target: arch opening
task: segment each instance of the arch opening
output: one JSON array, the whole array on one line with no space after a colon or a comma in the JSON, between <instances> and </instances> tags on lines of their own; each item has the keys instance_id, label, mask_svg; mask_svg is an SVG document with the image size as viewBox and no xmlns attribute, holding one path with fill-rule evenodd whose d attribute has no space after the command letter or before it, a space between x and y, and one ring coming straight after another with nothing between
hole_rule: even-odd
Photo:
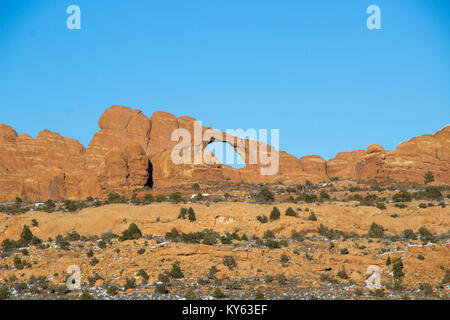
<instances>
[{"instance_id":1,"label":"arch opening","mask_svg":"<svg viewBox=\"0 0 450 320\"><path fill-rule=\"evenodd\" d=\"M204 151L204 158L207 163L209 161L213 163L217 160L221 163L232 167L238 169L245 168L246 164L242 158L234 149L230 144L226 142L216 141L211 141L206 147ZM207 154L211 152L214 156L214 159L210 159Z\"/></svg>"}]
</instances>

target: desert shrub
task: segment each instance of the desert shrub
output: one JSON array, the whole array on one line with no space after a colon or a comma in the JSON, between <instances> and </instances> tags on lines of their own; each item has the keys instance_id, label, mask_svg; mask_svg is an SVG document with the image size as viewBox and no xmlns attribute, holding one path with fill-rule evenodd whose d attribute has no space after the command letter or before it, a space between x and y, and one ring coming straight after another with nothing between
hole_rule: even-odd
<instances>
[{"instance_id":1,"label":"desert shrub","mask_svg":"<svg viewBox=\"0 0 450 320\"><path fill-rule=\"evenodd\" d=\"M212 265L208 271L208 278L212 278L213 279L215 278L215 274L220 271L219 270L215 265L213 267Z\"/></svg>"},{"instance_id":2,"label":"desert shrub","mask_svg":"<svg viewBox=\"0 0 450 320\"><path fill-rule=\"evenodd\" d=\"M91 295L89 293L86 289L85 291L83 291L79 298L79 300L95 300L95 298Z\"/></svg>"},{"instance_id":3,"label":"desert shrub","mask_svg":"<svg viewBox=\"0 0 450 320\"><path fill-rule=\"evenodd\" d=\"M33 235L30 229L27 225L24 225L23 228L22 232L20 236L20 240L21 245L25 246L28 245L31 241L33 237Z\"/></svg>"},{"instance_id":4,"label":"desert shrub","mask_svg":"<svg viewBox=\"0 0 450 320\"><path fill-rule=\"evenodd\" d=\"M81 239L79 238L81 238L79 234L76 230L72 230L71 232L67 233L66 238L65 236L65 241L77 241Z\"/></svg>"},{"instance_id":5,"label":"desert shrub","mask_svg":"<svg viewBox=\"0 0 450 320\"><path fill-rule=\"evenodd\" d=\"M126 278L125 282L124 287L125 290L133 288L135 288L136 282L137 281L133 278Z\"/></svg>"},{"instance_id":6,"label":"desert shrub","mask_svg":"<svg viewBox=\"0 0 450 320\"><path fill-rule=\"evenodd\" d=\"M224 256L223 261L222 261L224 265L228 267L230 270L234 269L237 265L236 261L235 261L234 257L230 256Z\"/></svg>"},{"instance_id":7,"label":"desert shrub","mask_svg":"<svg viewBox=\"0 0 450 320\"><path fill-rule=\"evenodd\" d=\"M275 237L272 231L270 230L266 230L263 235L263 238L266 239L274 238Z\"/></svg>"},{"instance_id":8,"label":"desert shrub","mask_svg":"<svg viewBox=\"0 0 450 320\"><path fill-rule=\"evenodd\" d=\"M168 275L166 274L168 273L160 273L158 276L158 281L164 283L162 284L169 285L170 283L170 279Z\"/></svg>"},{"instance_id":9,"label":"desert shrub","mask_svg":"<svg viewBox=\"0 0 450 320\"><path fill-rule=\"evenodd\" d=\"M416 257L420 260L424 260L425 259L423 255L421 254L420 254Z\"/></svg>"},{"instance_id":10,"label":"desert shrub","mask_svg":"<svg viewBox=\"0 0 450 320\"><path fill-rule=\"evenodd\" d=\"M81 208L82 206L81 204L75 201L69 200L65 200L64 202L64 206L67 211L72 212L77 210Z\"/></svg>"},{"instance_id":11,"label":"desert shrub","mask_svg":"<svg viewBox=\"0 0 450 320\"><path fill-rule=\"evenodd\" d=\"M276 240L272 239L266 239L264 243L264 245L271 249L280 248L281 246L280 242Z\"/></svg>"},{"instance_id":12,"label":"desert shrub","mask_svg":"<svg viewBox=\"0 0 450 320\"><path fill-rule=\"evenodd\" d=\"M267 223L268 221L268 219L266 215L259 216L258 214L257 219L260 223Z\"/></svg>"},{"instance_id":13,"label":"desert shrub","mask_svg":"<svg viewBox=\"0 0 450 320\"><path fill-rule=\"evenodd\" d=\"M2 242L1 248L2 246L2 251L7 252L12 250L18 247L15 241L8 238L5 239Z\"/></svg>"},{"instance_id":14,"label":"desert shrub","mask_svg":"<svg viewBox=\"0 0 450 320\"><path fill-rule=\"evenodd\" d=\"M424 241L429 241L433 239L433 236L431 232L426 228L422 226L423 227L419 228L418 233L420 235L420 239Z\"/></svg>"},{"instance_id":15,"label":"desert shrub","mask_svg":"<svg viewBox=\"0 0 450 320\"><path fill-rule=\"evenodd\" d=\"M221 289L217 287L214 291L213 293L213 297L217 299L221 299L226 297L226 295L220 290Z\"/></svg>"},{"instance_id":16,"label":"desert shrub","mask_svg":"<svg viewBox=\"0 0 450 320\"><path fill-rule=\"evenodd\" d=\"M300 241L299 242L304 240L304 234L300 232L294 231L293 231L290 238L296 241Z\"/></svg>"},{"instance_id":17,"label":"desert shrub","mask_svg":"<svg viewBox=\"0 0 450 320\"><path fill-rule=\"evenodd\" d=\"M376 205L377 208L381 210L385 210L386 209L386 205L385 204L381 202L377 202Z\"/></svg>"},{"instance_id":18,"label":"desert shrub","mask_svg":"<svg viewBox=\"0 0 450 320\"><path fill-rule=\"evenodd\" d=\"M424 176L424 184L426 184L430 183L434 181L434 177L431 171L427 171L425 175Z\"/></svg>"},{"instance_id":19,"label":"desert shrub","mask_svg":"<svg viewBox=\"0 0 450 320\"><path fill-rule=\"evenodd\" d=\"M282 254L280 258L280 262L283 264L285 264L289 262L289 258L286 254Z\"/></svg>"},{"instance_id":20,"label":"desert shrub","mask_svg":"<svg viewBox=\"0 0 450 320\"><path fill-rule=\"evenodd\" d=\"M105 232L101 234L101 239L106 242L108 242L112 240L113 239L118 238L118 235L115 234L111 231L107 231L109 232Z\"/></svg>"},{"instance_id":21,"label":"desert shrub","mask_svg":"<svg viewBox=\"0 0 450 320\"><path fill-rule=\"evenodd\" d=\"M369 229L368 236L371 238L381 238L384 234L384 230L383 226L379 225L374 222L373 222Z\"/></svg>"},{"instance_id":22,"label":"desert shrub","mask_svg":"<svg viewBox=\"0 0 450 320\"><path fill-rule=\"evenodd\" d=\"M345 268L343 267L337 274L338 277L342 279L348 279L349 277L347 273L346 272Z\"/></svg>"},{"instance_id":23,"label":"desert shrub","mask_svg":"<svg viewBox=\"0 0 450 320\"><path fill-rule=\"evenodd\" d=\"M313 211L311 211L309 217L308 215L308 220L313 221L317 221L317 217Z\"/></svg>"},{"instance_id":24,"label":"desert shrub","mask_svg":"<svg viewBox=\"0 0 450 320\"><path fill-rule=\"evenodd\" d=\"M155 201L155 200L152 194L145 194L143 200L143 204L149 204Z\"/></svg>"},{"instance_id":25,"label":"desert shrub","mask_svg":"<svg viewBox=\"0 0 450 320\"><path fill-rule=\"evenodd\" d=\"M99 260L95 257L94 257L89 261L91 262L89 262L91 266L94 266L98 264L99 262Z\"/></svg>"},{"instance_id":26,"label":"desert shrub","mask_svg":"<svg viewBox=\"0 0 450 320\"><path fill-rule=\"evenodd\" d=\"M135 223L131 223L127 229L123 231L121 236L119 237L119 241L131 240L136 239L138 239L143 236L142 235L141 231Z\"/></svg>"},{"instance_id":27,"label":"desert shrub","mask_svg":"<svg viewBox=\"0 0 450 320\"><path fill-rule=\"evenodd\" d=\"M38 221L36 219L32 219L32 226L34 227L38 227L39 225Z\"/></svg>"},{"instance_id":28,"label":"desert shrub","mask_svg":"<svg viewBox=\"0 0 450 320\"><path fill-rule=\"evenodd\" d=\"M446 269L446 272L442 280L440 281L439 286L442 287L450 283L450 269Z\"/></svg>"},{"instance_id":29,"label":"desert shrub","mask_svg":"<svg viewBox=\"0 0 450 320\"><path fill-rule=\"evenodd\" d=\"M260 203L269 203L275 201L273 193L266 187L261 187L257 193L255 197L255 200Z\"/></svg>"},{"instance_id":30,"label":"desert shrub","mask_svg":"<svg viewBox=\"0 0 450 320\"><path fill-rule=\"evenodd\" d=\"M419 289L422 291L425 296L428 296L432 294L433 292L432 286L428 283L420 283L419 285Z\"/></svg>"},{"instance_id":31,"label":"desert shrub","mask_svg":"<svg viewBox=\"0 0 450 320\"><path fill-rule=\"evenodd\" d=\"M176 228L172 228L171 231L170 231L165 234L165 238L168 240L175 242L178 242L182 240L181 235Z\"/></svg>"},{"instance_id":32,"label":"desert shrub","mask_svg":"<svg viewBox=\"0 0 450 320\"><path fill-rule=\"evenodd\" d=\"M21 270L25 268L26 267L30 268L32 266L30 262L29 264L24 258L23 260L17 255L15 255L14 258L13 262L14 266L17 270Z\"/></svg>"},{"instance_id":33,"label":"desert shrub","mask_svg":"<svg viewBox=\"0 0 450 320\"><path fill-rule=\"evenodd\" d=\"M118 193L114 192L110 192L107 196L107 203L121 203L125 201L124 197L120 196Z\"/></svg>"},{"instance_id":34,"label":"desert shrub","mask_svg":"<svg viewBox=\"0 0 450 320\"><path fill-rule=\"evenodd\" d=\"M112 296L117 295L118 291L118 287L114 285L108 285L107 284L106 289L107 294L112 295Z\"/></svg>"},{"instance_id":35,"label":"desert shrub","mask_svg":"<svg viewBox=\"0 0 450 320\"><path fill-rule=\"evenodd\" d=\"M173 278L182 278L184 277L184 273L182 271L180 266L180 262L178 261L172 265L172 269L169 271L169 275Z\"/></svg>"},{"instance_id":36,"label":"desert shrub","mask_svg":"<svg viewBox=\"0 0 450 320\"><path fill-rule=\"evenodd\" d=\"M194 222L192 221L196 221L196 218L194 209L191 207L189 207L188 212L188 217L189 221Z\"/></svg>"},{"instance_id":37,"label":"desert shrub","mask_svg":"<svg viewBox=\"0 0 450 320\"><path fill-rule=\"evenodd\" d=\"M349 252L347 248L344 248L340 249L339 253L345 255L345 254L349 254Z\"/></svg>"},{"instance_id":38,"label":"desert shrub","mask_svg":"<svg viewBox=\"0 0 450 320\"><path fill-rule=\"evenodd\" d=\"M403 190L398 193L397 193L392 196L392 200L395 202L408 202L412 200L412 195L408 192L404 190Z\"/></svg>"},{"instance_id":39,"label":"desert shrub","mask_svg":"<svg viewBox=\"0 0 450 320\"><path fill-rule=\"evenodd\" d=\"M323 190L320 193L319 200L322 201L326 200L330 200L330 195L326 192Z\"/></svg>"},{"instance_id":40,"label":"desert shrub","mask_svg":"<svg viewBox=\"0 0 450 320\"><path fill-rule=\"evenodd\" d=\"M187 212L187 208L183 207L181 207L180 210L180 212L177 218L178 219L186 219Z\"/></svg>"},{"instance_id":41,"label":"desert shrub","mask_svg":"<svg viewBox=\"0 0 450 320\"><path fill-rule=\"evenodd\" d=\"M391 265L392 261L390 257L389 256L386 260L386 266L387 266Z\"/></svg>"},{"instance_id":42,"label":"desert shrub","mask_svg":"<svg viewBox=\"0 0 450 320\"><path fill-rule=\"evenodd\" d=\"M170 293L169 292L169 291L165 285L163 284L156 284L155 289L155 293L164 294Z\"/></svg>"},{"instance_id":43,"label":"desert shrub","mask_svg":"<svg viewBox=\"0 0 450 320\"><path fill-rule=\"evenodd\" d=\"M320 275L320 281L335 284L338 282L333 276L325 273L324 273Z\"/></svg>"},{"instance_id":44,"label":"desert shrub","mask_svg":"<svg viewBox=\"0 0 450 320\"><path fill-rule=\"evenodd\" d=\"M167 199L166 198L165 196L160 194L160 196L159 194L156 198L156 202L161 203L159 202L163 202Z\"/></svg>"},{"instance_id":45,"label":"desert shrub","mask_svg":"<svg viewBox=\"0 0 450 320\"><path fill-rule=\"evenodd\" d=\"M87 253L87 257L90 257L88 258L93 257L94 254L92 249L89 249Z\"/></svg>"},{"instance_id":46,"label":"desert shrub","mask_svg":"<svg viewBox=\"0 0 450 320\"><path fill-rule=\"evenodd\" d=\"M139 254L144 254L146 250L144 249L146 248L141 248L136 252Z\"/></svg>"},{"instance_id":47,"label":"desert shrub","mask_svg":"<svg viewBox=\"0 0 450 320\"><path fill-rule=\"evenodd\" d=\"M427 205L424 203L420 203L418 207L421 208L427 208Z\"/></svg>"},{"instance_id":48,"label":"desert shrub","mask_svg":"<svg viewBox=\"0 0 450 320\"><path fill-rule=\"evenodd\" d=\"M317 232L319 233L319 235L323 236L331 240L338 239L345 236L345 233L341 231L333 229L331 229L327 227L322 224L320 224L320 225Z\"/></svg>"},{"instance_id":49,"label":"desert shrub","mask_svg":"<svg viewBox=\"0 0 450 320\"><path fill-rule=\"evenodd\" d=\"M290 207L288 207L285 212L285 215L288 216L296 217L298 216L296 212Z\"/></svg>"},{"instance_id":50,"label":"desert shrub","mask_svg":"<svg viewBox=\"0 0 450 320\"><path fill-rule=\"evenodd\" d=\"M182 201L182 197L180 193L181 192L176 192L172 193L169 197L169 201L174 203L178 203Z\"/></svg>"},{"instance_id":51,"label":"desert shrub","mask_svg":"<svg viewBox=\"0 0 450 320\"><path fill-rule=\"evenodd\" d=\"M88 276L88 281L90 286L96 285L95 284L96 282L101 279L101 278L98 273L95 273L94 276Z\"/></svg>"},{"instance_id":52,"label":"desert shrub","mask_svg":"<svg viewBox=\"0 0 450 320\"><path fill-rule=\"evenodd\" d=\"M392 262L393 268L392 270L394 279L399 279L403 277L405 275L403 271L403 263L401 259L402 258L394 258Z\"/></svg>"},{"instance_id":53,"label":"desert shrub","mask_svg":"<svg viewBox=\"0 0 450 320\"><path fill-rule=\"evenodd\" d=\"M241 240L244 241L248 241L248 238L246 234L244 234L241 236Z\"/></svg>"},{"instance_id":54,"label":"desert shrub","mask_svg":"<svg viewBox=\"0 0 450 320\"><path fill-rule=\"evenodd\" d=\"M370 294L375 297L383 298L385 295L385 293L383 289L376 289L372 291L370 291Z\"/></svg>"},{"instance_id":55,"label":"desert shrub","mask_svg":"<svg viewBox=\"0 0 450 320\"><path fill-rule=\"evenodd\" d=\"M200 187L198 183L193 183L192 185L192 189L196 192L199 192L200 191Z\"/></svg>"},{"instance_id":56,"label":"desert shrub","mask_svg":"<svg viewBox=\"0 0 450 320\"><path fill-rule=\"evenodd\" d=\"M263 293L258 290L255 292L254 299L257 300L264 300L265 297Z\"/></svg>"},{"instance_id":57,"label":"desert shrub","mask_svg":"<svg viewBox=\"0 0 450 320\"><path fill-rule=\"evenodd\" d=\"M192 289L190 289L185 293L184 298L187 300L198 300L198 298Z\"/></svg>"},{"instance_id":58,"label":"desert shrub","mask_svg":"<svg viewBox=\"0 0 450 320\"><path fill-rule=\"evenodd\" d=\"M273 208L270 214L270 220L272 221L276 220L280 218L280 212L278 208L277 207L273 207Z\"/></svg>"},{"instance_id":59,"label":"desert shrub","mask_svg":"<svg viewBox=\"0 0 450 320\"><path fill-rule=\"evenodd\" d=\"M306 203L313 203L313 202L317 201L317 196L316 194L312 194L303 192L298 196L296 200L299 201L304 201Z\"/></svg>"},{"instance_id":60,"label":"desert shrub","mask_svg":"<svg viewBox=\"0 0 450 320\"><path fill-rule=\"evenodd\" d=\"M429 186L425 188L425 193L427 198L430 199L438 200L439 199L442 197L442 194L438 187L434 186Z\"/></svg>"},{"instance_id":61,"label":"desert shrub","mask_svg":"<svg viewBox=\"0 0 450 320\"><path fill-rule=\"evenodd\" d=\"M407 239L414 240L418 239L417 238L417 236L415 232L411 229L406 229L402 232L402 236Z\"/></svg>"},{"instance_id":62,"label":"desert shrub","mask_svg":"<svg viewBox=\"0 0 450 320\"><path fill-rule=\"evenodd\" d=\"M147 273L144 269L140 269L137 275L142 277L144 281L146 281L150 278L149 277Z\"/></svg>"}]
</instances>

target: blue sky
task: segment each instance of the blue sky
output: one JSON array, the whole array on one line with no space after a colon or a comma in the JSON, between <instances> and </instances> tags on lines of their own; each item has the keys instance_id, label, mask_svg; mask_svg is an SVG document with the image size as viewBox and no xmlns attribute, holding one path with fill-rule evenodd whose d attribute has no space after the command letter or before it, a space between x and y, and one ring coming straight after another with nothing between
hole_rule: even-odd
<instances>
[{"instance_id":1,"label":"blue sky","mask_svg":"<svg viewBox=\"0 0 450 320\"><path fill-rule=\"evenodd\" d=\"M272 0L136 1L66 0L43 1L1 0L0 5L0 123L9 124L20 133L25 132L35 137L40 130L48 129L76 139L86 146L98 129L97 121L105 109L114 104L141 109L149 118L155 110L163 110L179 116L188 115L220 130L243 128L280 128L280 149L298 156L317 154L329 160L338 152L365 148L372 143L378 143L389 149L414 136L435 132L450 123L450 2L425 0L352 0L278 1ZM81 8L81 30L67 30L66 25L66 8L73 3ZM366 26L366 7L376 3L381 9L381 30L369 30Z\"/></svg>"}]
</instances>

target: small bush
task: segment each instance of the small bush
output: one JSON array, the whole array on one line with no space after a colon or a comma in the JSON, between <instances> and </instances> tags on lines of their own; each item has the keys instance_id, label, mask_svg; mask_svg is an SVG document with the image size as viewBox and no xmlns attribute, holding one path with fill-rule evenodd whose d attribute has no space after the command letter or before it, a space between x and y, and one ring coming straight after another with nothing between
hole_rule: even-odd
<instances>
[{"instance_id":1,"label":"small bush","mask_svg":"<svg viewBox=\"0 0 450 320\"><path fill-rule=\"evenodd\" d=\"M79 299L82 300L95 300L95 298L91 295L90 295L88 291L85 290L80 296Z\"/></svg>"},{"instance_id":2,"label":"small bush","mask_svg":"<svg viewBox=\"0 0 450 320\"><path fill-rule=\"evenodd\" d=\"M217 299L221 299L226 297L226 295L220 290L221 289L217 287L214 291L213 293L213 297Z\"/></svg>"},{"instance_id":3,"label":"small bush","mask_svg":"<svg viewBox=\"0 0 450 320\"><path fill-rule=\"evenodd\" d=\"M266 215L262 215L264 216L257 216L257 220L261 223L267 223L268 221L268 219Z\"/></svg>"},{"instance_id":4,"label":"small bush","mask_svg":"<svg viewBox=\"0 0 450 320\"><path fill-rule=\"evenodd\" d=\"M190 222L196 221L196 218L194 209L191 207L189 207L188 212L188 218Z\"/></svg>"},{"instance_id":5,"label":"small bush","mask_svg":"<svg viewBox=\"0 0 450 320\"><path fill-rule=\"evenodd\" d=\"M298 216L296 212L290 207L286 209L285 214L287 216L297 217Z\"/></svg>"},{"instance_id":6,"label":"small bush","mask_svg":"<svg viewBox=\"0 0 450 320\"><path fill-rule=\"evenodd\" d=\"M163 284L156 284L155 289L155 293L164 294L170 293L169 292L169 291L165 285Z\"/></svg>"},{"instance_id":7,"label":"small bush","mask_svg":"<svg viewBox=\"0 0 450 320\"><path fill-rule=\"evenodd\" d=\"M183 207L181 207L180 210L180 212L177 218L178 219L186 219L187 212L187 208Z\"/></svg>"},{"instance_id":8,"label":"small bush","mask_svg":"<svg viewBox=\"0 0 450 320\"><path fill-rule=\"evenodd\" d=\"M415 232L411 229L406 229L402 232L402 236L407 239L414 240L418 239L417 238L417 236Z\"/></svg>"},{"instance_id":9,"label":"small bush","mask_svg":"<svg viewBox=\"0 0 450 320\"><path fill-rule=\"evenodd\" d=\"M313 211L311 211L309 216L308 219L308 220L313 221L317 221L317 218Z\"/></svg>"},{"instance_id":10,"label":"small bush","mask_svg":"<svg viewBox=\"0 0 450 320\"><path fill-rule=\"evenodd\" d=\"M9 298L10 294L9 289L7 287L3 286L1 287L0 288L0 300L4 300Z\"/></svg>"},{"instance_id":11,"label":"small bush","mask_svg":"<svg viewBox=\"0 0 450 320\"><path fill-rule=\"evenodd\" d=\"M255 197L256 201L260 203L270 203L274 201L275 200L274 197L273 193L266 187L261 187Z\"/></svg>"},{"instance_id":12,"label":"small bush","mask_svg":"<svg viewBox=\"0 0 450 320\"><path fill-rule=\"evenodd\" d=\"M124 287L125 290L133 288L135 288L136 280L133 278L129 279L131 278L126 278L125 282Z\"/></svg>"},{"instance_id":13,"label":"small bush","mask_svg":"<svg viewBox=\"0 0 450 320\"><path fill-rule=\"evenodd\" d=\"M379 225L374 222L373 222L368 233L368 236L372 238L381 238L384 234L384 230L383 226Z\"/></svg>"},{"instance_id":14,"label":"small bush","mask_svg":"<svg viewBox=\"0 0 450 320\"><path fill-rule=\"evenodd\" d=\"M258 290L255 294L254 297L255 300L264 300L265 297L263 293Z\"/></svg>"},{"instance_id":15,"label":"small bush","mask_svg":"<svg viewBox=\"0 0 450 320\"><path fill-rule=\"evenodd\" d=\"M285 264L289 262L289 258L286 254L282 254L280 258L280 262L283 264Z\"/></svg>"},{"instance_id":16,"label":"small bush","mask_svg":"<svg viewBox=\"0 0 450 320\"><path fill-rule=\"evenodd\" d=\"M143 236L140 230L136 224L135 223L131 223L127 229L123 231L121 236L119 237L119 241L131 240L138 239Z\"/></svg>"},{"instance_id":17,"label":"small bush","mask_svg":"<svg viewBox=\"0 0 450 320\"><path fill-rule=\"evenodd\" d=\"M236 261L235 261L234 257L230 256L225 256L222 261L224 265L228 267L230 270L234 269L237 265Z\"/></svg>"},{"instance_id":18,"label":"small bush","mask_svg":"<svg viewBox=\"0 0 450 320\"><path fill-rule=\"evenodd\" d=\"M90 260L90 265L94 266L98 264L99 262L99 260L95 257Z\"/></svg>"},{"instance_id":19,"label":"small bush","mask_svg":"<svg viewBox=\"0 0 450 320\"><path fill-rule=\"evenodd\" d=\"M340 270L337 274L338 277L342 279L348 279L349 277L347 273L346 272L345 268L343 266L342 270Z\"/></svg>"},{"instance_id":20,"label":"small bush","mask_svg":"<svg viewBox=\"0 0 450 320\"><path fill-rule=\"evenodd\" d=\"M173 202L174 203L178 203L182 201L182 197L180 193L178 192L174 192L176 193L172 193L169 197L169 201Z\"/></svg>"},{"instance_id":21,"label":"small bush","mask_svg":"<svg viewBox=\"0 0 450 320\"><path fill-rule=\"evenodd\" d=\"M277 207L273 207L273 208L270 214L270 220L272 221L277 220L279 219L281 214L280 213L279 209Z\"/></svg>"},{"instance_id":22,"label":"small bush","mask_svg":"<svg viewBox=\"0 0 450 320\"><path fill-rule=\"evenodd\" d=\"M184 277L184 273L182 271L180 266L180 262L178 261L172 265L172 268L169 273L172 278L182 278Z\"/></svg>"},{"instance_id":23,"label":"small bush","mask_svg":"<svg viewBox=\"0 0 450 320\"><path fill-rule=\"evenodd\" d=\"M428 296L432 294L433 292L432 286L428 283L420 283L419 288L423 293L426 296Z\"/></svg>"},{"instance_id":24,"label":"small bush","mask_svg":"<svg viewBox=\"0 0 450 320\"><path fill-rule=\"evenodd\" d=\"M266 230L263 235L263 239L271 239L275 237L275 236L271 230Z\"/></svg>"},{"instance_id":25,"label":"small bush","mask_svg":"<svg viewBox=\"0 0 450 320\"><path fill-rule=\"evenodd\" d=\"M142 277L144 281L146 281L150 278L149 277L147 273L144 269L140 269L137 275Z\"/></svg>"},{"instance_id":26,"label":"small bush","mask_svg":"<svg viewBox=\"0 0 450 320\"><path fill-rule=\"evenodd\" d=\"M401 258L396 258L392 260L393 267L392 272L393 270L393 275L394 279L399 279L403 277L405 275L403 271L403 264Z\"/></svg>"}]
</instances>

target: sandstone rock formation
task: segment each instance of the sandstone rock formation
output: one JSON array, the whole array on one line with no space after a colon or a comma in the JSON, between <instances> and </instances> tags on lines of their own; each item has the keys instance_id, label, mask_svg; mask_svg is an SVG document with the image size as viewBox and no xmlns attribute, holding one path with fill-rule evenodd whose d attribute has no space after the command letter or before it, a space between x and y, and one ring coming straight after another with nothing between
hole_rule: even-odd
<instances>
[{"instance_id":1,"label":"sandstone rock formation","mask_svg":"<svg viewBox=\"0 0 450 320\"><path fill-rule=\"evenodd\" d=\"M238 138L207 127L201 127L203 135L201 140L193 140L197 120L186 116L177 118L168 112L156 111L149 120L141 111L119 106L113 106L104 112L98 123L100 128L86 148L74 139L63 137L57 133L43 129L35 139L25 134L18 135L9 125L0 124L0 201L13 200L17 197L33 200L60 199L84 199L88 196L103 197L112 191L129 195L136 189L146 186L161 187L195 182L216 181L226 181L257 183L264 182L303 183L307 180L314 182L325 181L334 176L348 179L379 180L422 181L426 171L432 171L437 182L450 183L450 125L432 135L423 135L402 143L393 151L387 151L378 145L371 145L365 150L338 153L336 157L327 161L316 155L299 158L282 151L278 151L267 145L251 140ZM222 164L210 153L196 162L194 154L197 149L202 156L206 146L212 141L229 143L241 156L247 164L245 168L238 169ZM179 151L191 151L188 163L176 164L172 161L173 148L183 140L182 132L173 132L177 129L185 129L191 138ZM270 165L261 161L262 156L279 155L278 173L271 175L261 174ZM258 146L256 153L252 153L254 145ZM255 157L257 162L251 162Z\"/></svg>"}]
</instances>

